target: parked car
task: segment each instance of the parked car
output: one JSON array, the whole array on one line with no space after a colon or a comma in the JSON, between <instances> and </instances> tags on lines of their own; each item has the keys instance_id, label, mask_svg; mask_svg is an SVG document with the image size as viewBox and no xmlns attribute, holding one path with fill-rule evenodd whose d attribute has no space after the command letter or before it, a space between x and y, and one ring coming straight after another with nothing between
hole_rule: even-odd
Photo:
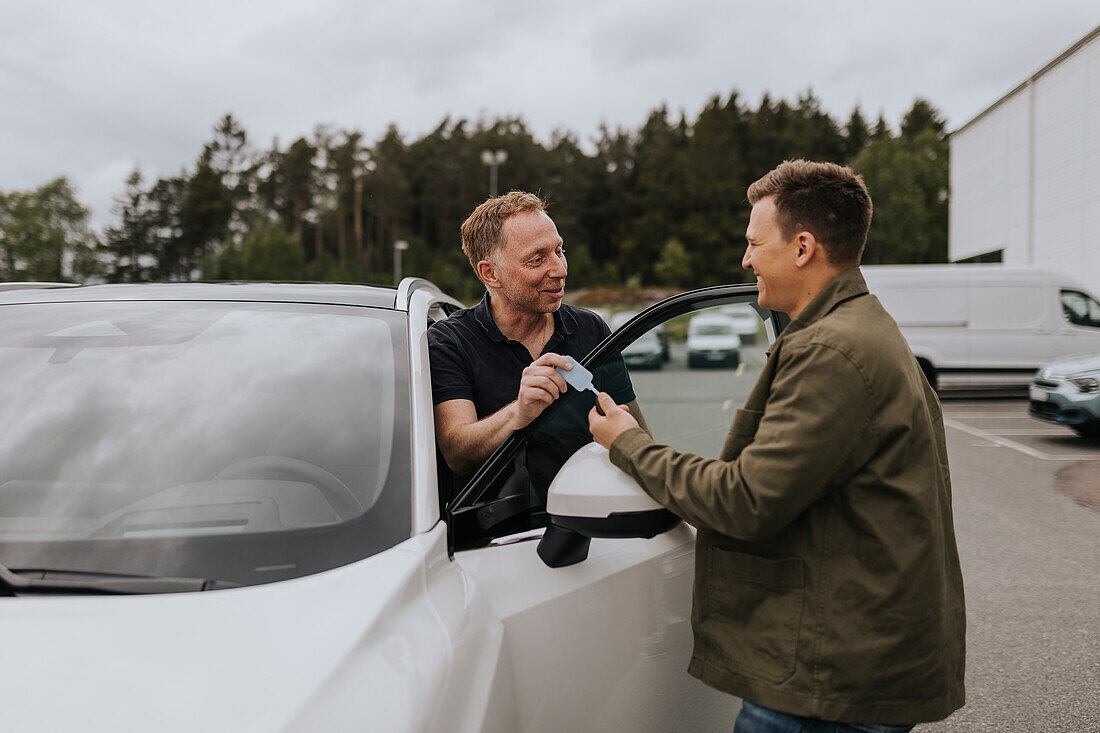
<instances>
[{"instance_id":1,"label":"parked car","mask_svg":"<svg viewBox=\"0 0 1100 733\"><path fill-rule=\"evenodd\" d=\"M738 702L688 677L694 531L652 501L592 443L563 462L543 505L532 499L535 467L519 459L538 453L540 433L588 393L569 392L530 427L511 436L468 482L447 493L436 459L426 329L460 305L426 281L407 279L396 289L341 285L222 284L113 285L0 291L0 565L0 645L4 650L5 727L11 730L316 731L716 730L730 725ZM677 295L639 317L638 334L691 310L756 298L756 286L730 286ZM612 334L582 362L595 372L618 363L630 339Z\"/></svg>"},{"instance_id":2,"label":"parked car","mask_svg":"<svg viewBox=\"0 0 1100 733\"><path fill-rule=\"evenodd\" d=\"M605 319L612 331L616 331L624 325L639 315L638 311L629 310L617 312L611 315L609 320ZM661 346L661 357L663 362L670 361L671 356L668 333L665 326L662 322L655 327L654 332Z\"/></svg>"},{"instance_id":3,"label":"parked car","mask_svg":"<svg viewBox=\"0 0 1100 733\"><path fill-rule=\"evenodd\" d=\"M612 318L611 314L609 310L605 308L594 307L587 309L599 316L605 323L609 324Z\"/></svg>"},{"instance_id":4,"label":"parked car","mask_svg":"<svg viewBox=\"0 0 1100 733\"><path fill-rule=\"evenodd\" d=\"M1029 390L1029 412L1034 418L1068 426L1082 435L1100 438L1100 353L1057 360L1043 368L1031 383Z\"/></svg>"},{"instance_id":5,"label":"parked car","mask_svg":"<svg viewBox=\"0 0 1100 733\"><path fill-rule=\"evenodd\" d=\"M1039 367L1063 356L1100 350L1100 303L1073 279L1054 272L992 264L866 266L861 269L870 289L896 321L932 386L940 389L1025 388Z\"/></svg>"},{"instance_id":6,"label":"parked car","mask_svg":"<svg viewBox=\"0 0 1100 733\"><path fill-rule=\"evenodd\" d=\"M742 344L750 344L755 342L761 320L755 308L749 304L742 303L723 307L718 310L722 314L728 316L732 319L735 331L738 335Z\"/></svg>"},{"instance_id":7,"label":"parked car","mask_svg":"<svg viewBox=\"0 0 1100 733\"><path fill-rule=\"evenodd\" d=\"M648 331L632 343L625 347L622 351L622 357L625 363L629 367L649 369L660 369L664 362L663 348L656 331Z\"/></svg>"},{"instance_id":8,"label":"parked car","mask_svg":"<svg viewBox=\"0 0 1100 733\"><path fill-rule=\"evenodd\" d=\"M611 314L610 317L606 321L611 329L613 331L618 329L623 325L638 315L638 311L629 310L627 311L619 311Z\"/></svg>"},{"instance_id":9,"label":"parked car","mask_svg":"<svg viewBox=\"0 0 1100 733\"><path fill-rule=\"evenodd\" d=\"M704 366L729 366L736 367L740 362L740 349L741 341L736 331L736 322L729 316L719 313L701 313L689 321L687 343L688 353L687 360L689 369Z\"/></svg>"}]
</instances>

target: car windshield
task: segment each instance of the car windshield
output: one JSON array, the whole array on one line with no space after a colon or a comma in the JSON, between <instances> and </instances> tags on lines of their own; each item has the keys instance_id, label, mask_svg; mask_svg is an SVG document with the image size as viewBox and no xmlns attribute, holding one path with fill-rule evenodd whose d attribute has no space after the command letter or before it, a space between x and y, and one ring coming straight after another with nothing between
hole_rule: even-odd
<instances>
[{"instance_id":1,"label":"car windshield","mask_svg":"<svg viewBox=\"0 0 1100 733\"><path fill-rule=\"evenodd\" d=\"M10 568L72 570L206 578L253 584L298 576L345 564L390 547L410 535L406 339L400 313L359 307L246 303L133 301L8 305L0 308L0 407L4 428L0 438L0 562Z\"/></svg>"}]
</instances>

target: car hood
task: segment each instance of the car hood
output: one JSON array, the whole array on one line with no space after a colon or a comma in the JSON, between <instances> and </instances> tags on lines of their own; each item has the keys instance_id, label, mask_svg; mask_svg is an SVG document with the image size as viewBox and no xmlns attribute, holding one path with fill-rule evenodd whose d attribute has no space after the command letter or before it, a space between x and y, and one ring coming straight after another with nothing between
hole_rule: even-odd
<instances>
[{"instance_id":1,"label":"car hood","mask_svg":"<svg viewBox=\"0 0 1100 733\"><path fill-rule=\"evenodd\" d=\"M361 729L426 730L432 697L442 688L447 635L423 597L423 539L415 539L359 563L304 578L239 589L149 596L37 597L0 598L0 645L3 649L4 728L21 731L178 730L288 731Z\"/></svg>"},{"instance_id":2,"label":"car hood","mask_svg":"<svg viewBox=\"0 0 1100 733\"><path fill-rule=\"evenodd\" d=\"M1085 354L1066 357L1050 363L1041 370L1042 375L1047 377L1064 376L1085 372L1100 370L1100 354Z\"/></svg>"}]
</instances>

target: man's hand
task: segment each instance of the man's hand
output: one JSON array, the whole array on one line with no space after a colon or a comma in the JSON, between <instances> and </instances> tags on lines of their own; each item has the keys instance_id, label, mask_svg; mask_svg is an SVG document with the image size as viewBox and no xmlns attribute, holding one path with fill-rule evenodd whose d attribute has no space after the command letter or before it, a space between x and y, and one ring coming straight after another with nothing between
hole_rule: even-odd
<instances>
[{"instance_id":1,"label":"man's hand","mask_svg":"<svg viewBox=\"0 0 1100 733\"><path fill-rule=\"evenodd\" d=\"M568 385L554 367L559 366L567 370L572 368L571 362L565 357L550 352L541 356L523 371L517 399L488 417L478 420L474 402L466 399L454 399L437 404L434 409L437 442L448 466L460 476L470 476L513 431L523 428L541 414L543 410L567 390Z\"/></svg>"},{"instance_id":2,"label":"man's hand","mask_svg":"<svg viewBox=\"0 0 1100 733\"><path fill-rule=\"evenodd\" d=\"M517 430L526 426L539 416L551 404L568 389L567 383L555 367L571 370L573 365L566 357L553 353L545 353L523 370L517 399L514 405L514 416L510 429Z\"/></svg>"},{"instance_id":3,"label":"man's hand","mask_svg":"<svg viewBox=\"0 0 1100 733\"><path fill-rule=\"evenodd\" d=\"M625 405L617 405L607 393L601 392L598 397L598 404L604 410L605 416L600 416L595 407L589 413L589 428L596 442L609 450L614 440L623 432L639 425Z\"/></svg>"}]
</instances>

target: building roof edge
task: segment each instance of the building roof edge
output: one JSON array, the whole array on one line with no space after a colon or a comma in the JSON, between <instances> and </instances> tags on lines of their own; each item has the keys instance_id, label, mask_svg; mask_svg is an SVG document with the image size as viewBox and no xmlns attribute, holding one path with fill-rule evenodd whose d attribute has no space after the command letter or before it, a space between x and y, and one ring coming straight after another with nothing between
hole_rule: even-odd
<instances>
[{"instance_id":1,"label":"building roof edge","mask_svg":"<svg viewBox=\"0 0 1100 733\"><path fill-rule=\"evenodd\" d=\"M1088 33L1011 90L982 111L977 114L957 129L949 133L949 137L954 136L964 131L993 111L1019 92L1037 80L1049 71L1062 63L1100 35L1100 25L1097 25Z\"/></svg>"}]
</instances>

